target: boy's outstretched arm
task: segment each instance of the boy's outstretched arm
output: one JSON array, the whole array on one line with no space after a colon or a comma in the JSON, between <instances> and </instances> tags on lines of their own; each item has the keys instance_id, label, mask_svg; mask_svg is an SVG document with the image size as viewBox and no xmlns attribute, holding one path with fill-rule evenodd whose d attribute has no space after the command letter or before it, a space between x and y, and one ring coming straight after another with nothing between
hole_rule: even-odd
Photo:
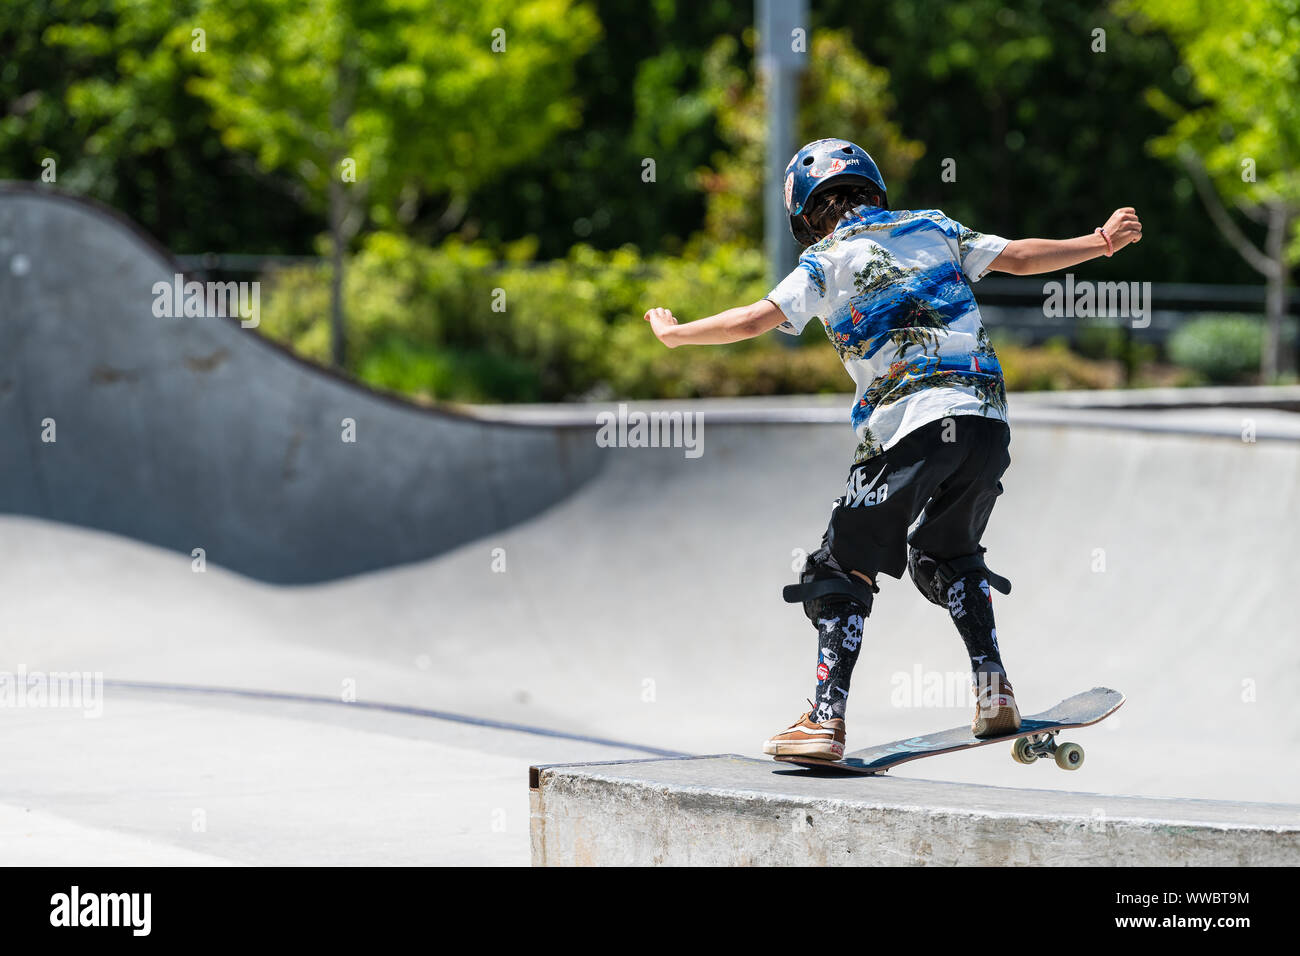
<instances>
[{"instance_id":1,"label":"boy's outstretched arm","mask_svg":"<svg viewBox=\"0 0 1300 956\"><path fill-rule=\"evenodd\" d=\"M671 311L665 308L651 308L644 316L661 342L670 348L688 344L699 345L727 344L752 338L771 330L787 320L779 308L766 298L750 305L730 309L716 315L679 325Z\"/></svg>"},{"instance_id":2,"label":"boy's outstretched arm","mask_svg":"<svg viewBox=\"0 0 1300 956\"><path fill-rule=\"evenodd\" d=\"M1011 241L991 264L990 270L1019 275L1029 275L1057 271L1117 251L1130 243L1139 241L1143 232L1140 221L1133 207L1123 207L1115 211L1102 228L1103 232L1066 240L1023 239Z\"/></svg>"}]
</instances>

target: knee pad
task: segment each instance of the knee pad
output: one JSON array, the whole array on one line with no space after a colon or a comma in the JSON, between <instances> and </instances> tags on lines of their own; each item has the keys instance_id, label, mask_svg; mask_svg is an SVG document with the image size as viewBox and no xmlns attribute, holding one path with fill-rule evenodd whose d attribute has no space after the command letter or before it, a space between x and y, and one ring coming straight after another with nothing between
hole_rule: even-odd
<instances>
[{"instance_id":1,"label":"knee pad","mask_svg":"<svg viewBox=\"0 0 1300 956\"><path fill-rule=\"evenodd\" d=\"M981 548L974 554L948 559L941 559L909 547L908 569L913 582L924 597L932 603L946 608L948 604L947 594L954 581L971 574L979 574L993 588L1004 594L1009 594L1011 589L1010 581L987 568L983 557L985 549Z\"/></svg>"},{"instance_id":2,"label":"knee pad","mask_svg":"<svg viewBox=\"0 0 1300 956\"><path fill-rule=\"evenodd\" d=\"M909 547L908 560L908 571L913 582L922 595L931 603L946 607L946 599L947 583L941 581L938 571L938 561L934 557Z\"/></svg>"},{"instance_id":3,"label":"knee pad","mask_svg":"<svg viewBox=\"0 0 1300 956\"><path fill-rule=\"evenodd\" d=\"M789 603L802 603L806 616L815 623L823 614L823 609L829 604L839 601L852 601L862 606L861 614L864 618L869 616L875 594L878 588L855 576L844 571L830 554L828 548L822 548L807 557L798 584L786 586L783 590L783 599Z\"/></svg>"}]
</instances>

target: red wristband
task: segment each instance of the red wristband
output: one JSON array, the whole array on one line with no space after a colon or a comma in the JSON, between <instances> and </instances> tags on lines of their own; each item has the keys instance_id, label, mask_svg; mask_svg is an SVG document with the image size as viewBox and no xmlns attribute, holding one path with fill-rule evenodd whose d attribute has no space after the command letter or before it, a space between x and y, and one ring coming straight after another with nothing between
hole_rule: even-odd
<instances>
[{"instance_id":1,"label":"red wristband","mask_svg":"<svg viewBox=\"0 0 1300 956\"><path fill-rule=\"evenodd\" d=\"M1107 251L1105 255L1109 257L1113 256L1114 249L1111 238L1106 234L1103 227L1096 227L1095 233L1102 235L1107 247Z\"/></svg>"}]
</instances>

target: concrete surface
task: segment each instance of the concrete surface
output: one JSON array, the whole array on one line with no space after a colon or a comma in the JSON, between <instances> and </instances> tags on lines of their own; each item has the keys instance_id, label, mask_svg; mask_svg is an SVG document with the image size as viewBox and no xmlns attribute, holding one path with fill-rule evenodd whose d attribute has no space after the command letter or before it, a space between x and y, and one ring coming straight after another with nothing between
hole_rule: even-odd
<instances>
[{"instance_id":1,"label":"concrete surface","mask_svg":"<svg viewBox=\"0 0 1300 956\"><path fill-rule=\"evenodd\" d=\"M67 199L0 193L0 468L0 669L103 675L103 713L0 707L17 773L0 782L0 858L73 863L117 853L119 862L528 862L524 783L532 763L628 759L658 752L757 754L762 740L797 717L814 683L815 639L800 610L779 600L803 551L816 545L854 445L839 397L677 404L703 419L703 451L597 447L592 423L601 406L440 413L406 407L314 370L223 320L158 320L121 307L168 264L165 256L118 222ZM1162 797L1300 803L1300 661L1290 574L1300 530L1300 448L1285 393L1251 394L1235 408L1086 408L1083 401L1013 395L1013 463L986 539L991 565L1014 580L1013 595L997 600L1000 643L1027 713L1100 683L1127 693L1124 710L1076 739L1088 749L1088 765L1069 776L1051 766L1020 767L994 747L919 762L898 776L1040 791L1074 789ZM849 748L950 727L970 718L965 654L946 617L905 582L886 579L869 622L848 716ZM347 411L360 422L360 442L339 452L337 421ZM40 421L57 418L58 443L40 444ZM191 829L194 810L208 809L206 837ZM1254 417L1257 441L1242 441L1241 419ZM193 546L207 547L207 570L192 567Z\"/></svg>"},{"instance_id":2,"label":"concrete surface","mask_svg":"<svg viewBox=\"0 0 1300 956\"><path fill-rule=\"evenodd\" d=\"M830 777L804 771L773 772L771 762L732 755L535 768L530 792L532 862L537 866L612 865L730 866L925 865L1252 866L1300 864L1300 806L1149 798L976 786L892 777Z\"/></svg>"},{"instance_id":3,"label":"concrete surface","mask_svg":"<svg viewBox=\"0 0 1300 956\"><path fill-rule=\"evenodd\" d=\"M103 720L52 708L5 713L6 760L23 772L10 774L0 790L0 863L7 865L470 865L526 864L528 809L524 770L538 752L562 759L603 759L612 754L642 756L635 751L352 708L192 694L113 691Z\"/></svg>"}]
</instances>

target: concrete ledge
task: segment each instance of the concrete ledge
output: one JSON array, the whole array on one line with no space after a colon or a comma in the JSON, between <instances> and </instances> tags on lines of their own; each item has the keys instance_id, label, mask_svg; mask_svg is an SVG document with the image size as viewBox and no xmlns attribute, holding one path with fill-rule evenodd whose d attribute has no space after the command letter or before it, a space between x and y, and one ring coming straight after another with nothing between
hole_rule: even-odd
<instances>
[{"instance_id":1,"label":"concrete ledge","mask_svg":"<svg viewBox=\"0 0 1300 956\"><path fill-rule=\"evenodd\" d=\"M732 755L533 767L530 777L532 863L538 865L952 865L1233 866L1300 865L1300 806L1138 797L974 786L885 776L853 777L779 768L769 761Z\"/></svg>"},{"instance_id":2,"label":"concrete ledge","mask_svg":"<svg viewBox=\"0 0 1300 956\"><path fill-rule=\"evenodd\" d=\"M1240 443L1247 420L1255 440L1300 442L1300 386L1252 386L1203 388L1013 393L1008 397L1011 428L1060 426L1229 438ZM845 427L853 395L762 396L623 402L628 408L641 412L687 412L701 415L710 426L745 424L819 424ZM616 412L620 401L519 405L446 406L466 416L486 422L568 429L595 429L598 415Z\"/></svg>"}]
</instances>

